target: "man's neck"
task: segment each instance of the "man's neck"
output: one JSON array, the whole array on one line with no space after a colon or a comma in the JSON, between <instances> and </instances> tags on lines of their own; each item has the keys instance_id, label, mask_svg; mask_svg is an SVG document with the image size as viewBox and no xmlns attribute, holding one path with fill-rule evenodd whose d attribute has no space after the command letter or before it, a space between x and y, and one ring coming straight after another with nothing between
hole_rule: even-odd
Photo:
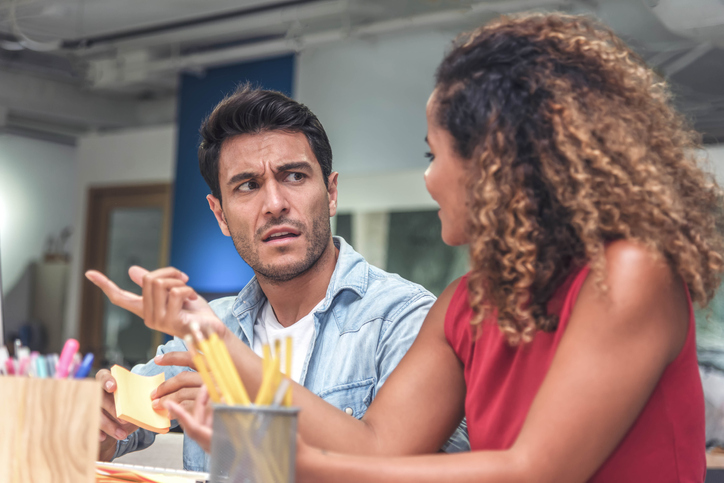
<instances>
[{"instance_id":1,"label":"man's neck","mask_svg":"<svg viewBox=\"0 0 724 483\"><path fill-rule=\"evenodd\" d=\"M331 238L329 244L320 258L311 268L302 274L288 281L279 283L266 280L262 277L258 277L258 281L262 290L270 303L279 322L282 326L287 327L295 323L310 312L325 296L336 265L339 252Z\"/></svg>"}]
</instances>

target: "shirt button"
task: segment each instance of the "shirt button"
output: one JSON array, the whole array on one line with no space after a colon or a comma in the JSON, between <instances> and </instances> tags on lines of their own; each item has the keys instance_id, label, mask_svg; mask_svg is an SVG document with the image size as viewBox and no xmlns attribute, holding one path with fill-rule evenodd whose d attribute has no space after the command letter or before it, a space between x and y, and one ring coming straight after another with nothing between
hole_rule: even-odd
<instances>
[{"instance_id":1,"label":"shirt button","mask_svg":"<svg viewBox=\"0 0 724 483\"><path fill-rule=\"evenodd\" d=\"M353 416L353 409L351 407L347 407L344 411L345 411L345 413L351 416L352 414Z\"/></svg>"}]
</instances>

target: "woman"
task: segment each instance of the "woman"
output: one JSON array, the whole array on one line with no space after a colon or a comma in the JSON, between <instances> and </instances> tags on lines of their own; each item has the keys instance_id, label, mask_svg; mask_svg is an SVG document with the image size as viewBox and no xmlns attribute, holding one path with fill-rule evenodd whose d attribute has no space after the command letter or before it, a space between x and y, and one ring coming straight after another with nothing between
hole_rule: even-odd
<instances>
[{"instance_id":1,"label":"woman","mask_svg":"<svg viewBox=\"0 0 724 483\"><path fill-rule=\"evenodd\" d=\"M704 481L704 400L697 368L692 301L705 305L716 290L722 270L722 239L716 230L721 196L716 184L696 167L696 136L670 107L667 88L616 35L584 18L552 14L501 18L460 39L438 68L436 87L427 105L430 166L425 175L426 186L439 205L443 240L450 245L470 244L471 271L448 287L432 309L415 344L386 383L360 422L330 410L297 387L294 400L303 407L298 462L298 481ZM448 438L465 414L473 451L468 454L411 456L434 452ZM194 435L204 427L173 405L171 409ZM346 456L328 451L385 456Z\"/></svg>"}]
</instances>

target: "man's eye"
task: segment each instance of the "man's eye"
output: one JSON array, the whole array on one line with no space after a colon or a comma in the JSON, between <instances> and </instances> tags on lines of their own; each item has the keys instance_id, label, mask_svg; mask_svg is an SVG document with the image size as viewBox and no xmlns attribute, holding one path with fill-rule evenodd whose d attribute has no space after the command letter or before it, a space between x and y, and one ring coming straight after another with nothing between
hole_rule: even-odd
<instances>
[{"instance_id":1,"label":"man's eye","mask_svg":"<svg viewBox=\"0 0 724 483\"><path fill-rule=\"evenodd\" d=\"M426 152L424 156L431 162L435 159L435 155L434 154L430 152Z\"/></svg>"},{"instance_id":2,"label":"man's eye","mask_svg":"<svg viewBox=\"0 0 724 483\"><path fill-rule=\"evenodd\" d=\"M302 181L305 177L306 176L302 173L296 172L292 172L287 175L287 180L290 181Z\"/></svg>"},{"instance_id":3,"label":"man's eye","mask_svg":"<svg viewBox=\"0 0 724 483\"><path fill-rule=\"evenodd\" d=\"M237 189L239 191L250 191L254 190L258 188L258 184L256 182L252 181L247 181L245 182L240 184Z\"/></svg>"}]
</instances>

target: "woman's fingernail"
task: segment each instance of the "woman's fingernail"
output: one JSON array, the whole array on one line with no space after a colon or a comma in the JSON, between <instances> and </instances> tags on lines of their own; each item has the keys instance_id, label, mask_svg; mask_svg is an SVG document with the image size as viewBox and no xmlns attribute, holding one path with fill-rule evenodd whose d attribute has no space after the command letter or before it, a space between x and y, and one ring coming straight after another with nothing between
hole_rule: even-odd
<instances>
[{"instance_id":1,"label":"woman's fingernail","mask_svg":"<svg viewBox=\"0 0 724 483\"><path fill-rule=\"evenodd\" d=\"M160 407L160 400L156 399L155 398L152 402L152 407L155 409L159 409Z\"/></svg>"},{"instance_id":2,"label":"woman's fingernail","mask_svg":"<svg viewBox=\"0 0 724 483\"><path fill-rule=\"evenodd\" d=\"M113 385L112 381L109 381L105 383L106 390L110 391L113 387Z\"/></svg>"},{"instance_id":3,"label":"woman's fingernail","mask_svg":"<svg viewBox=\"0 0 724 483\"><path fill-rule=\"evenodd\" d=\"M122 440L126 438L126 434L123 430L119 429L118 428L115 432L117 439Z\"/></svg>"},{"instance_id":4,"label":"woman's fingernail","mask_svg":"<svg viewBox=\"0 0 724 483\"><path fill-rule=\"evenodd\" d=\"M157 389L153 389L150 395L152 399L154 399L157 392Z\"/></svg>"},{"instance_id":5,"label":"woman's fingernail","mask_svg":"<svg viewBox=\"0 0 724 483\"><path fill-rule=\"evenodd\" d=\"M163 360L163 355L158 355L154 357L154 362L157 363L157 364Z\"/></svg>"}]
</instances>

